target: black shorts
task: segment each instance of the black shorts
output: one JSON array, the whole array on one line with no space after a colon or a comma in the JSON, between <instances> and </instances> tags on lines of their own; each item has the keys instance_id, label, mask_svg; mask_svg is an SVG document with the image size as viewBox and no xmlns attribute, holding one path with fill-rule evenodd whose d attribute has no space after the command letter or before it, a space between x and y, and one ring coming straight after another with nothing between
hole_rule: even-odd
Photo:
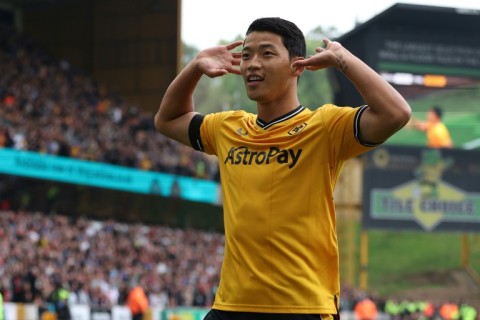
<instances>
[{"instance_id":1,"label":"black shorts","mask_svg":"<svg viewBox=\"0 0 480 320\"><path fill-rule=\"evenodd\" d=\"M267 313L241 312L223 311L221 310L211 309L207 315L205 316L204 320L321 320L322 318L320 314L289 314Z\"/></svg>"}]
</instances>

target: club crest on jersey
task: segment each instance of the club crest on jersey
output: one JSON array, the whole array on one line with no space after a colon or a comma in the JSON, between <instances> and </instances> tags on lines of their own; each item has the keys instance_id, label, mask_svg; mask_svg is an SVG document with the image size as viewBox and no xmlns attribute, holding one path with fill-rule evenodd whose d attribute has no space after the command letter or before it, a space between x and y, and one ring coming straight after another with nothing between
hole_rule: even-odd
<instances>
[{"instance_id":1,"label":"club crest on jersey","mask_svg":"<svg viewBox=\"0 0 480 320\"><path fill-rule=\"evenodd\" d=\"M289 131L288 132L289 135L295 135L300 133L307 125L307 123L303 123L294 127Z\"/></svg>"},{"instance_id":2,"label":"club crest on jersey","mask_svg":"<svg viewBox=\"0 0 480 320\"><path fill-rule=\"evenodd\" d=\"M277 147L271 147L267 150L251 150L245 146L240 146L238 147L232 147L229 151L224 161L225 164L238 165L255 165L270 164L275 162L288 165L288 169L292 169L297 163L303 150L301 149L296 150L290 149L281 149Z\"/></svg>"},{"instance_id":3,"label":"club crest on jersey","mask_svg":"<svg viewBox=\"0 0 480 320\"><path fill-rule=\"evenodd\" d=\"M240 127L240 129L239 127L236 131L236 133L242 136L247 136L248 134L248 132L244 129Z\"/></svg>"}]
</instances>

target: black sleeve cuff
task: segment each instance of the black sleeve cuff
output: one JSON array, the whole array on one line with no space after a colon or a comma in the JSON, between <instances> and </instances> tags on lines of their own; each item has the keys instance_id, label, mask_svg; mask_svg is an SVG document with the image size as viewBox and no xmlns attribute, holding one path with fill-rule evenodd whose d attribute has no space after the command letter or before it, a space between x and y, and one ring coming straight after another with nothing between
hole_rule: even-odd
<instances>
[{"instance_id":1,"label":"black sleeve cuff","mask_svg":"<svg viewBox=\"0 0 480 320\"><path fill-rule=\"evenodd\" d=\"M362 105L356 113L354 120L354 135L357 141L361 144L368 147L374 147L379 145L382 143L371 143L363 140L361 136L360 127L360 119L362 114L368 107L368 105Z\"/></svg>"},{"instance_id":2,"label":"black sleeve cuff","mask_svg":"<svg viewBox=\"0 0 480 320\"><path fill-rule=\"evenodd\" d=\"M196 114L192 119L189 126L189 133L188 131L191 146L196 150L199 151L204 152L204 148L201 139L200 135L200 131L201 123L202 125L204 119L204 115L198 114Z\"/></svg>"}]
</instances>

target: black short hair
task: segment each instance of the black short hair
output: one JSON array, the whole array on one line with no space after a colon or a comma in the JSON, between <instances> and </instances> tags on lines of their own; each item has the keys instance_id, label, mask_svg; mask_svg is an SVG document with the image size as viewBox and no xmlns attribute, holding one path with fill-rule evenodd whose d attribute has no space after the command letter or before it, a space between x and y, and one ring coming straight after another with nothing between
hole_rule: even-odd
<instances>
[{"instance_id":1,"label":"black short hair","mask_svg":"<svg viewBox=\"0 0 480 320\"><path fill-rule=\"evenodd\" d=\"M441 107L437 106L432 106L431 109L436 115L439 119L442 119L443 113L443 111Z\"/></svg>"},{"instance_id":2,"label":"black short hair","mask_svg":"<svg viewBox=\"0 0 480 320\"><path fill-rule=\"evenodd\" d=\"M278 35L282 37L282 41L289 53L290 58L301 56L302 57L306 57L306 41L303 32L293 23L287 20L277 17L267 17L263 18L260 18L253 21L248 28L246 33L247 37L251 32L262 31L270 32Z\"/></svg>"}]
</instances>

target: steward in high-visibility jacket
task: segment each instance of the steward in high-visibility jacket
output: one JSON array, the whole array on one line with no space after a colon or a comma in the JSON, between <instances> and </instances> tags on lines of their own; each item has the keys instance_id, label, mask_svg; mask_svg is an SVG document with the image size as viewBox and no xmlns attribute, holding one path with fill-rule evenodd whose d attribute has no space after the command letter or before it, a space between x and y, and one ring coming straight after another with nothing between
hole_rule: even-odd
<instances>
[{"instance_id":1,"label":"steward in high-visibility jacket","mask_svg":"<svg viewBox=\"0 0 480 320\"><path fill-rule=\"evenodd\" d=\"M376 304L370 299L369 298L365 298L357 303L354 308L354 312L356 320L376 320L377 318L378 312Z\"/></svg>"},{"instance_id":2,"label":"steward in high-visibility jacket","mask_svg":"<svg viewBox=\"0 0 480 320\"><path fill-rule=\"evenodd\" d=\"M3 303L3 296L1 292L0 293L0 320L5 320L5 317Z\"/></svg>"},{"instance_id":3,"label":"steward in high-visibility jacket","mask_svg":"<svg viewBox=\"0 0 480 320\"><path fill-rule=\"evenodd\" d=\"M132 320L142 320L144 315L147 311L149 307L149 301L142 287L138 286L132 288L127 297L127 305L130 310L132 314Z\"/></svg>"},{"instance_id":4,"label":"steward in high-visibility jacket","mask_svg":"<svg viewBox=\"0 0 480 320\"><path fill-rule=\"evenodd\" d=\"M476 320L477 318L477 310L472 306L466 303L462 303L460 306L459 311L459 316L461 320Z\"/></svg>"},{"instance_id":5,"label":"steward in high-visibility jacket","mask_svg":"<svg viewBox=\"0 0 480 320\"><path fill-rule=\"evenodd\" d=\"M386 302L385 307L385 311L390 317L390 319L395 319L399 315L401 310L399 305L395 300L389 299Z\"/></svg>"}]
</instances>

